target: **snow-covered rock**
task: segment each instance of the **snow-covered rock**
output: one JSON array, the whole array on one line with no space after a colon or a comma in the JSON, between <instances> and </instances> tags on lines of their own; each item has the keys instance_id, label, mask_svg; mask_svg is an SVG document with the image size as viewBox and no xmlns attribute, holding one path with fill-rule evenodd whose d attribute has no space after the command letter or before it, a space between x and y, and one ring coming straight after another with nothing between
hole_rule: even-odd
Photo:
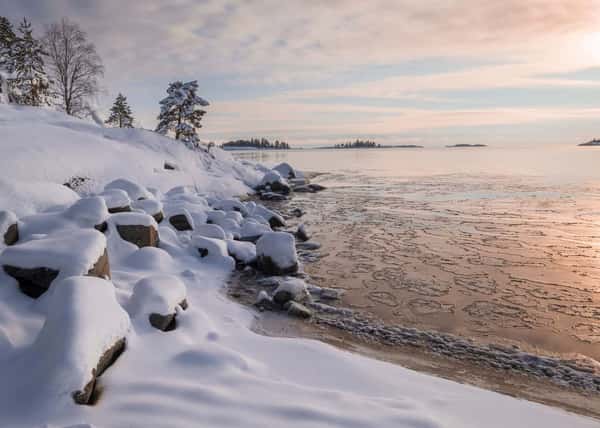
<instances>
[{"instance_id":1,"label":"snow-covered rock","mask_svg":"<svg viewBox=\"0 0 600 428\"><path fill-rule=\"evenodd\" d=\"M16 216L13 212L9 211L0 211L0 249L5 245L13 245L19 240L18 220Z\"/></svg>"},{"instance_id":2,"label":"snow-covered rock","mask_svg":"<svg viewBox=\"0 0 600 428\"><path fill-rule=\"evenodd\" d=\"M289 301L303 302L308 296L307 284L302 279L291 277L286 277L281 281L273 293L273 301L281 306L285 305Z\"/></svg>"},{"instance_id":3,"label":"snow-covered rock","mask_svg":"<svg viewBox=\"0 0 600 428\"><path fill-rule=\"evenodd\" d=\"M166 205L164 209L164 215L168 220L169 224L177 230L180 231L194 230L194 221L190 213L184 206L180 204L174 205Z\"/></svg>"},{"instance_id":4,"label":"snow-covered rock","mask_svg":"<svg viewBox=\"0 0 600 428\"><path fill-rule=\"evenodd\" d=\"M308 233L304 224L300 224L297 229L295 233L296 238L301 241L307 241L311 238L310 237Z\"/></svg>"},{"instance_id":5,"label":"snow-covered rock","mask_svg":"<svg viewBox=\"0 0 600 428\"><path fill-rule=\"evenodd\" d=\"M248 242L232 240L227 240L227 247L229 255L233 257L236 261L236 262L247 265L255 262L257 257L256 252L256 247L254 243Z\"/></svg>"},{"instance_id":6,"label":"snow-covered rock","mask_svg":"<svg viewBox=\"0 0 600 428\"><path fill-rule=\"evenodd\" d=\"M285 221L281 215L263 206L264 205L254 204L249 214L255 219L259 217L267 221L271 227L285 227L286 225Z\"/></svg>"},{"instance_id":7,"label":"snow-covered rock","mask_svg":"<svg viewBox=\"0 0 600 428\"><path fill-rule=\"evenodd\" d=\"M100 230L105 229L104 223L108 217L109 213L104 198L97 196L80 199L67 209L64 214L65 217L75 222L82 227L95 227Z\"/></svg>"},{"instance_id":8,"label":"snow-covered rock","mask_svg":"<svg viewBox=\"0 0 600 428\"><path fill-rule=\"evenodd\" d=\"M191 244L197 251L201 257L214 256L228 257L227 245L225 241L220 239L211 238L199 235L192 236Z\"/></svg>"},{"instance_id":9,"label":"snow-covered rock","mask_svg":"<svg viewBox=\"0 0 600 428\"><path fill-rule=\"evenodd\" d=\"M18 244L7 248L0 254L0 264L5 272L17 280L22 291L31 297L37 298L47 290L53 282L71 276L89 275L107 278L110 274L106 245L106 239L103 234L93 229L75 229L65 234L56 234Z\"/></svg>"},{"instance_id":10,"label":"snow-covered rock","mask_svg":"<svg viewBox=\"0 0 600 428\"><path fill-rule=\"evenodd\" d=\"M110 213L126 212L131 210L131 200L127 192L121 189L115 189L107 189L99 195L104 199L109 212Z\"/></svg>"},{"instance_id":11,"label":"snow-covered rock","mask_svg":"<svg viewBox=\"0 0 600 428\"><path fill-rule=\"evenodd\" d=\"M271 274L284 274L297 272L298 266L298 260L296 252L294 237L290 234L285 232L269 232L262 235L260 239L256 242L257 259L259 268L264 271Z\"/></svg>"},{"instance_id":12,"label":"snow-covered rock","mask_svg":"<svg viewBox=\"0 0 600 428\"><path fill-rule=\"evenodd\" d=\"M277 193L289 194L291 189L289 184L285 178L283 178L279 172L272 170L265 174L258 187L259 190L264 190L271 191Z\"/></svg>"},{"instance_id":13,"label":"snow-covered rock","mask_svg":"<svg viewBox=\"0 0 600 428\"><path fill-rule=\"evenodd\" d=\"M279 164L272 168L273 170L279 172L280 176L286 179L292 179L296 178L296 172L292 166L288 163L284 162Z\"/></svg>"},{"instance_id":14,"label":"snow-covered rock","mask_svg":"<svg viewBox=\"0 0 600 428\"><path fill-rule=\"evenodd\" d=\"M226 239L226 234L224 230L220 225L214 224L202 224L195 227L194 235L197 235L212 238L224 240Z\"/></svg>"},{"instance_id":15,"label":"snow-covered rock","mask_svg":"<svg viewBox=\"0 0 600 428\"><path fill-rule=\"evenodd\" d=\"M116 300L113 283L105 280L91 277L73 276L57 282L53 287L49 299L46 320L35 342L32 346L39 359L44 361L42 365L47 371L45 384L40 386L45 390L49 389L55 394L71 394L77 403L84 404L89 402L93 392L95 381L124 349L126 336L130 327L129 317Z\"/></svg>"},{"instance_id":16,"label":"snow-covered rock","mask_svg":"<svg viewBox=\"0 0 600 428\"><path fill-rule=\"evenodd\" d=\"M145 213L135 212L123 212L111 215L107 221L108 225L111 230L116 230L121 238L139 247L153 246L154 247L158 246L159 239L158 232L158 225L155 219L151 216Z\"/></svg>"},{"instance_id":17,"label":"snow-covered rock","mask_svg":"<svg viewBox=\"0 0 600 428\"><path fill-rule=\"evenodd\" d=\"M289 301L285 306L288 315L299 318L306 319L312 317L312 311L305 306L300 303L293 301Z\"/></svg>"},{"instance_id":18,"label":"snow-covered rock","mask_svg":"<svg viewBox=\"0 0 600 428\"><path fill-rule=\"evenodd\" d=\"M132 296L129 302L128 309L132 319L144 318L149 321L151 325L160 330L165 331L174 328L174 322L178 308L187 309L186 295L187 296L186 288L182 281L176 276L160 274L147 277L142 279L135 284Z\"/></svg>"},{"instance_id":19,"label":"snow-covered rock","mask_svg":"<svg viewBox=\"0 0 600 428\"><path fill-rule=\"evenodd\" d=\"M264 234L272 231L270 227L254 219L245 219L240 228L240 239L250 241L255 241L259 239Z\"/></svg>"},{"instance_id":20,"label":"snow-covered rock","mask_svg":"<svg viewBox=\"0 0 600 428\"><path fill-rule=\"evenodd\" d=\"M236 211L243 215L243 216L247 215L247 210L243 203L236 199L224 199L222 200L218 200L212 205L214 209L224 211Z\"/></svg>"},{"instance_id":21,"label":"snow-covered rock","mask_svg":"<svg viewBox=\"0 0 600 428\"><path fill-rule=\"evenodd\" d=\"M141 200L138 200L132 203L132 208L137 210L141 210L151 216L159 223L163 220L163 206L161 202L154 199L145 199Z\"/></svg>"},{"instance_id":22,"label":"snow-covered rock","mask_svg":"<svg viewBox=\"0 0 600 428\"><path fill-rule=\"evenodd\" d=\"M142 186L132 181L122 178L112 181L105 186L104 190L119 189L125 191L128 195L131 200L137 200L153 198L150 192Z\"/></svg>"}]
</instances>

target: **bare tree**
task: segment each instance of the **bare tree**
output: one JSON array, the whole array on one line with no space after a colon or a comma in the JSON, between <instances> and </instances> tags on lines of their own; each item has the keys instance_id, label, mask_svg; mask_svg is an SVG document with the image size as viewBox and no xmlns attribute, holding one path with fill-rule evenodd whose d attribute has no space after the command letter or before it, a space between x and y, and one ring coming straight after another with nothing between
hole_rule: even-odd
<instances>
[{"instance_id":1,"label":"bare tree","mask_svg":"<svg viewBox=\"0 0 600 428\"><path fill-rule=\"evenodd\" d=\"M99 92L99 77L103 76L104 68L100 57L97 53L93 43L88 42L86 33L76 23L70 22L67 18L63 18L60 22L52 24L46 31L45 40L45 48L49 58L48 65L50 74L54 81L56 95L60 102L61 106L67 114L77 116L89 113L88 100Z\"/></svg>"}]
</instances>

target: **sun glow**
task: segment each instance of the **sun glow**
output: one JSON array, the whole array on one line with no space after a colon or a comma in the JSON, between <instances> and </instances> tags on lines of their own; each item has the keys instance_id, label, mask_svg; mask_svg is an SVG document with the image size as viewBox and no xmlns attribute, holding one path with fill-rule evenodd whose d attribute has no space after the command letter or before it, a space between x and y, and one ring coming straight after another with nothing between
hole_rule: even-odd
<instances>
[{"instance_id":1,"label":"sun glow","mask_svg":"<svg viewBox=\"0 0 600 428\"><path fill-rule=\"evenodd\" d=\"M600 64L600 32L595 32L589 33L583 35L581 40L582 56L586 59L590 60L596 63Z\"/></svg>"}]
</instances>

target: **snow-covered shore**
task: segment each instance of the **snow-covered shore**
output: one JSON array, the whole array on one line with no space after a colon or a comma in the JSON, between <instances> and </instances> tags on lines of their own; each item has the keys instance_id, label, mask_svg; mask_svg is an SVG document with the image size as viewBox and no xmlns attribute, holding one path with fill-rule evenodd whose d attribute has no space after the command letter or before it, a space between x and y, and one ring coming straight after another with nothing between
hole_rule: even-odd
<instances>
[{"instance_id":1,"label":"snow-covered shore","mask_svg":"<svg viewBox=\"0 0 600 428\"><path fill-rule=\"evenodd\" d=\"M59 388L69 381L67 359L56 361L46 358L49 327L43 328L50 311L62 311L56 295L48 292L36 300L22 294L12 278L0 271L0 426L71 426L84 423L99 427L229 426L236 427L294 426L353 427L599 427L598 421L416 372L353 354L313 340L273 338L256 334L250 329L255 313L227 299L221 291L233 265L225 255L202 257L188 250L198 241L191 231L179 231L163 223L158 227L160 246L140 248L119 239L109 221L107 239L111 277L117 303L132 316L130 327L121 317L124 312L115 306L117 333L126 335L127 349L101 379L102 394L96 406L75 405L69 390ZM55 227L56 231L67 235L73 231L72 219L63 220L63 213L81 197L61 183L75 177L86 177L85 193L98 194L114 179L125 178L139 184L169 213L184 209L189 222L200 225L218 207L230 213L237 203L223 200L247 193L263 179L264 169L237 162L222 150L195 154L176 142L147 131L107 129L48 110L0 105L0 210L12 210L23 224L22 241L42 239L43 227ZM177 329L165 332L152 328L145 317L133 316L132 294L140 280L166 274L186 285L187 310L177 310ZM160 303L170 307L184 296L179 284L173 297ZM84 326L73 333L86 338ZM178 167L174 170L164 168L165 161ZM156 224L150 217L144 226ZM202 216L202 201L208 201ZM112 296L102 294L108 302Z\"/></svg>"}]
</instances>

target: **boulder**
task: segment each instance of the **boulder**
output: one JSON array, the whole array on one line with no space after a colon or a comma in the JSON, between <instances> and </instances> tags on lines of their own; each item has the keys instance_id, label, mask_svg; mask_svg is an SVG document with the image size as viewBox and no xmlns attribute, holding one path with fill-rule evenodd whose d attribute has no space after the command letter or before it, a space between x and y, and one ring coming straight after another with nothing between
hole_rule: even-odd
<instances>
[{"instance_id":1,"label":"boulder","mask_svg":"<svg viewBox=\"0 0 600 428\"><path fill-rule=\"evenodd\" d=\"M305 306L297 302L293 301L289 301L284 307L286 310L288 315L299 318L304 319L309 319L312 315L312 311Z\"/></svg>"},{"instance_id":2,"label":"boulder","mask_svg":"<svg viewBox=\"0 0 600 428\"><path fill-rule=\"evenodd\" d=\"M185 310L188 307L186 297L186 287L180 279L171 275L156 275L144 278L136 283L129 305L129 309L132 319L148 319L149 323L155 328L162 331L170 331L175 329L177 312L178 308Z\"/></svg>"},{"instance_id":3,"label":"boulder","mask_svg":"<svg viewBox=\"0 0 600 428\"><path fill-rule=\"evenodd\" d=\"M266 273L278 275L294 273L298 270L298 261L296 251L294 238L291 234L284 232L269 232L262 235L258 240L256 245L258 268Z\"/></svg>"},{"instance_id":4,"label":"boulder","mask_svg":"<svg viewBox=\"0 0 600 428\"><path fill-rule=\"evenodd\" d=\"M175 163L166 161L164 163L164 169L167 170L179 170L179 168Z\"/></svg>"},{"instance_id":5,"label":"boulder","mask_svg":"<svg viewBox=\"0 0 600 428\"><path fill-rule=\"evenodd\" d=\"M268 225L261 223L255 219L245 219L241 226L240 231L240 240L243 241L256 242L262 235L266 233L271 232L271 228Z\"/></svg>"},{"instance_id":6,"label":"boulder","mask_svg":"<svg viewBox=\"0 0 600 428\"><path fill-rule=\"evenodd\" d=\"M273 170L278 172L283 178L288 179L293 179L297 176L296 172L292 166L285 162L279 164L272 168Z\"/></svg>"},{"instance_id":7,"label":"boulder","mask_svg":"<svg viewBox=\"0 0 600 428\"><path fill-rule=\"evenodd\" d=\"M276 193L289 194L291 190L290 186L286 179L281 176L279 172L272 170L265 174L256 190L264 190L274 192Z\"/></svg>"},{"instance_id":8,"label":"boulder","mask_svg":"<svg viewBox=\"0 0 600 428\"><path fill-rule=\"evenodd\" d=\"M228 256L227 245L225 241L219 239L211 238L199 235L193 235L191 244L195 248L202 258L209 256Z\"/></svg>"},{"instance_id":9,"label":"boulder","mask_svg":"<svg viewBox=\"0 0 600 428\"><path fill-rule=\"evenodd\" d=\"M106 249L106 238L100 233L94 230L79 229L71 231L65 236L57 234L9 247L0 255L0 264L6 273L17 280L19 287L23 293L33 298L37 298L48 290L55 280L73 276L93 276L103 278L110 278L110 269L108 255Z\"/></svg>"},{"instance_id":10,"label":"boulder","mask_svg":"<svg viewBox=\"0 0 600 428\"><path fill-rule=\"evenodd\" d=\"M223 228L216 224L204 224L202 225L197 225L195 231L195 235L224 240L226 239L226 234Z\"/></svg>"},{"instance_id":11,"label":"boulder","mask_svg":"<svg viewBox=\"0 0 600 428\"><path fill-rule=\"evenodd\" d=\"M162 204L158 201L154 199L142 199L144 200L133 201L132 207L137 210L142 211L151 216L155 219L158 224L164 219L163 210Z\"/></svg>"},{"instance_id":12,"label":"boulder","mask_svg":"<svg viewBox=\"0 0 600 428\"><path fill-rule=\"evenodd\" d=\"M48 300L46 320L36 340L31 346L32 352L37 355L37 359L43 358L43 366L47 376L39 387L53 392L66 390L71 392L76 404L91 404L97 379L113 364L126 347L126 336L130 327L130 319L118 302L116 298L114 285L110 282L99 278L72 276L56 283Z\"/></svg>"},{"instance_id":13,"label":"boulder","mask_svg":"<svg viewBox=\"0 0 600 428\"><path fill-rule=\"evenodd\" d=\"M311 238L310 237L307 232L304 224L300 224L297 229L295 233L296 238L302 242L307 241Z\"/></svg>"},{"instance_id":14,"label":"boulder","mask_svg":"<svg viewBox=\"0 0 600 428\"><path fill-rule=\"evenodd\" d=\"M302 279L289 277L279 282L279 284L273 293L273 301L283 307L287 302L291 301L302 302L308 297L308 292L306 284Z\"/></svg>"},{"instance_id":15,"label":"boulder","mask_svg":"<svg viewBox=\"0 0 600 428\"><path fill-rule=\"evenodd\" d=\"M148 246L157 247L159 243L158 226L155 219L150 215L143 213L132 212L130 213L119 213L111 215L108 222L115 228L121 238L141 248Z\"/></svg>"},{"instance_id":16,"label":"boulder","mask_svg":"<svg viewBox=\"0 0 600 428\"><path fill-rule=\"evenodd\" d=\"M243 203L236 199L222 199L220 200L215 200L212 205L213 209L227 212L230 211L235 211L240 213L244 216L247 215L247 210Z\"/></svg>"},{"instance_id":17,"label":"boulder","mask_svg":"<svg viewBox=\"0 0 600 428\"><path fill-rule=\"evenodd\" d=\"M103 192L99 195L104 199L109 213L127 212L131 211L131 200L128 194L124 190L120 189L108 189Z\"/></svg>"},{"instance_id":18,"label":"boulder","mask_svg":"<svg viewBox=\"0 0 600 428\"><path fill-rule=\"evenodd\" d=\"M260 198L261 200L272 201L284 201L289 199L288 196L282 194L271 192L261 192L260 194Z\"/></svg>"},{"instance_id":19,"label":"boulder","mask_svg":"<svg viewBox=\"0 0 600 428\"><path fill-rule=\"evenodd\" d=\"M6 245L13 245L17 242L19 238L19 234L18 223L16 215L10 211L0 211L0 240Z\"/></svg>"},{"instance_id":20,"label":"boulder","mask_svg":"<svg viewBox=\"0 0 600 428\"><path fill-rule=\"evenodd\" d=\"M276 309L276 305L266 291L262 290L258 293L258 294L257 298L254 304L258 309L262 311L265 310L272 310Z\"/></svg>"},{"instance_id":21,"label":"boulder","mask_svg":"<svg viewBox=\"0 0 600 428\"><path fill-rule=\"evenodd\" d=\"M234 258L238 264L247 265L255 263L257 257L256 254L256 247L253 243L249 242L231 240L227 240L227 246L228 254Z\"/></svg>"},{"instance_id":22,"label":"boulder","mask_svg":"<svg viewBox=\"0 0 600 428\"><path fill-rule=\"evenodd\" d=\"M315 193L326 189L327 188L323 186L318 184L314 184L310 184L302 185L294 187L294 192L300 193L304 192L305 193Z\"/></svg>"}]
</instances>

